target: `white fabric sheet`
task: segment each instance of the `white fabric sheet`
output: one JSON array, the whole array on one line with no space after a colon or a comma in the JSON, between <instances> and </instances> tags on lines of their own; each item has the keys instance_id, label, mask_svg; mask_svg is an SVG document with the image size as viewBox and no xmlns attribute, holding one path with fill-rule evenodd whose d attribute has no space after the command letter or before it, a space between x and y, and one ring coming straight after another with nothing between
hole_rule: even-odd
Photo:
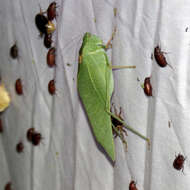
<instances>
[{"instance_id":1,"label":"white fabric sheet","mask_svg":"<svg viewBox=\"0 0 190 190\"><path fill-rule=\"evenodd\" d=\"M1 115L4 127L4 133L0 135L0 190L10 180L15 190L127 190L131 180L137 181L138 190L185 190L189 189L190 181L189 157L190 153L190 130L189 126L190 120L190 90L189 86L190 78L189 72L190 44L190 30L185 31L190 24L190 4L188 0L160 0L156 1L144 0L71 0L57 1L57 10L58 16L55 22L57 28L54 34L54 45L57 49L56 54L56 69L49 68L46 63L47 50L44 46L34 22L35 15L39 12L39 4L44 11L51 2L43 0L37 1L6 0L0 2L0 71L1 77L9 92L12 100L11 106ZM114 71L114 77L115 87L112 101L117 108L122 107L125 121L131 126L151 138L151 151L148 150L145 141L128 131L128 152L125 152L124 147L119 138L115 139L116 155L116 163L113 167L103 153L98 149L93 136L85 113L78 96L77 86L78 52L82 42L82 38L85 32L90 32L101 37L105 44L110 38L115 26L117 30L112 49L108 51L109 58L113 65L136 65L136 69ZM156 45L160 45L165 54L168 63L172 65L173 69L169 67L161 68L150 58ZM41 133L44 139L39 147L34 147L26 140L26 131L33 126ZM177 153L182 153L187 159L184 166L184 174L180 171L175 170L172 165ZM153 97L147 97L141 87L145 78L150 76L153 89ZM16 93L14 85L17 78L22 78L24 95L19 97ZM19 59L13 60L9 55L9 49L16 42L19 49ZM55 78L57 91L55 96L49 95L47 88L49 80ZM24 153L18 154L15 149L16 145L21 139L25 146ZM117 16L114 16L113 8L117 8ZM168 121L171 121L171 128L168 127Z\"/></svg>"}]
</instances>

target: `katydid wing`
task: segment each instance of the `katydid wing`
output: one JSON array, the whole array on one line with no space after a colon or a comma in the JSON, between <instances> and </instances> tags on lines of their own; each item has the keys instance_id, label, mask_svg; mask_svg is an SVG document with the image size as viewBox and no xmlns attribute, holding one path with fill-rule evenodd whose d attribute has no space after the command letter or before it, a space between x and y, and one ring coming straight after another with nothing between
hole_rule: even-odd
<instances>
[{"instance_id":1,"label":"katydid wing","mask_svg":"<svg viewBox=\"0 0 190 190\"><path fill-rule=\"evenodd\" d=\"M101 145L112 160L115 161L115 149L113 139L112 129L111 116L121 121L119 118L110 112L110 101L113 91L113 82L112 67L108 60L102 41L99 37L96 36L89 33L86 33L83 38L83 42L79 52L79 57L78 80L78 91L84 106L95 136L98 143ZM133 132L149 142L149 139L140 134L132 128L128 126L122 121L126 128L130 129Z\"/></svg>"}]
</instances>

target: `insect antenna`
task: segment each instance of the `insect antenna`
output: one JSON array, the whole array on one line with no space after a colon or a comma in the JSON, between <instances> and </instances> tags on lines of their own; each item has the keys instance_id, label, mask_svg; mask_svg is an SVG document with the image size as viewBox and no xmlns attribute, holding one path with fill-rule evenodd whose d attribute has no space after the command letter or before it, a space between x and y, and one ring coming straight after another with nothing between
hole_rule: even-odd
<instances>
[{"instance_id":1,"label":"insect antenna","mask_svg":"<svg viewBox=\"0 0 190 190\"><path fill-rule=\"evenodd\" d=\"M133 69L137 67L133 65L131 66L110 66L112 70L113 69L127 69L125 68L129 69Z\"/></svg>"},{"instance_id":2,"label":"insect antenna","mask_svg":"<svg viewBox=\"0 0 190 190\"><path fill-rule=\"evenodd\" d=\"M44 13L41 8L40 4L39 2L38 6L39 4L40 14L44 14L48 11L44 11Z\"/></svg>"},{"instance_id":3,"label":"insect antenna","mask_svg":"<svg viewBox=\"0 0 190 190\"><path fill-rule=\"evenodd\" d=\"M168 64L169 68L170 67L173 71L174 69L171 64Z\"/></svg>"}]
</instances>

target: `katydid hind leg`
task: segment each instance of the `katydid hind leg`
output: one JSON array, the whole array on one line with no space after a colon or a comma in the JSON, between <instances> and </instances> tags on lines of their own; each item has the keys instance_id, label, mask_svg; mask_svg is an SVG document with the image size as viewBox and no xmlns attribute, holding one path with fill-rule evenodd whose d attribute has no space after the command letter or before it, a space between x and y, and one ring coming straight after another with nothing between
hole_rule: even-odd
<instances>
[{"instance_id":1,"label":"katydid hind leg","mask_svg":"<svg viewBox=\"0 0 190 190\"><path fill-rule=\"evenodd\" d=\"M112 127L115 132L120 138L122 142L125 146L125 147L126 152L128 147L127 142L124 138L120 133L116 127L112 124Z\"/></svg>"},{"instance_id":2,"label":"katydid hind leg","mask_svg":"<svg viewBox=\"0 0 190 190\"><path fill-rule=\"evenodd\" d=\"M148 145L149 148L150 146L150 139L146 137L137 131L133 128L129 126L122 120L114 114L112 113L108 110L107 109L107 113L114 118L123 124L125 128L129 130L143 139L147 141Z\"/></svg>"}]
</instances>

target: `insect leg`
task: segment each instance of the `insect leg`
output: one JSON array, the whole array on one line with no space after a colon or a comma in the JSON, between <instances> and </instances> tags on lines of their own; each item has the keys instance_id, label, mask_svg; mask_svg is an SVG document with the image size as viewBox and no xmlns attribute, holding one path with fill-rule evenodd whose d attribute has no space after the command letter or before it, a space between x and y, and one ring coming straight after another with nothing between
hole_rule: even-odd
<instances>
[{"instance_id":1,"label":"insect leg","mask_svg":"<svg viewBox=\"0 0 190 190\"><path fill-rule=\"evenodd\" d=\"M110 49L108 48L112 47L112 44L111 43L115 35L116 31L116 27L115 27L111 37L110 39L105 46L105 50Z\"/></svg>"},{"instance_id":2,"label":"insect leg","mask_svg":"<svg viewBox=\"0 0 190 190\"><path fill-rule=\"evenodd\" d=\"M117 117L116 115L112 113L108 110L107 109L107 113L112 116L112 117L116 119L123 124L125 128L129 130L143 139L147 141L148 145L149 148L150 146L150 139L141 134L137 131L131 127L127 125L124 121Z\"/></svg>"},{"instance_id":3,"label":"insect leg","mask_svg":"<svg viewBox=\"0 0 190 190\"><path fill-rule=\"evenodd\" d=\"M116 127L112 124L112 127L113 129L120 138L123 143L125 146L126 152L128 147L127 145L127 142L124 138L120 133Z\"/></svg>"},{"instance_id":4,"label":"insect leg","mask_svg":"<svg viewBox=\"0 0 190 190\"><path fill-rule=\"evenodd\" d=\"M135 66L110 66L112 70L113 69L127 69L125 68L132 69L137 67Z\"/></svg>"}]
</instances>

